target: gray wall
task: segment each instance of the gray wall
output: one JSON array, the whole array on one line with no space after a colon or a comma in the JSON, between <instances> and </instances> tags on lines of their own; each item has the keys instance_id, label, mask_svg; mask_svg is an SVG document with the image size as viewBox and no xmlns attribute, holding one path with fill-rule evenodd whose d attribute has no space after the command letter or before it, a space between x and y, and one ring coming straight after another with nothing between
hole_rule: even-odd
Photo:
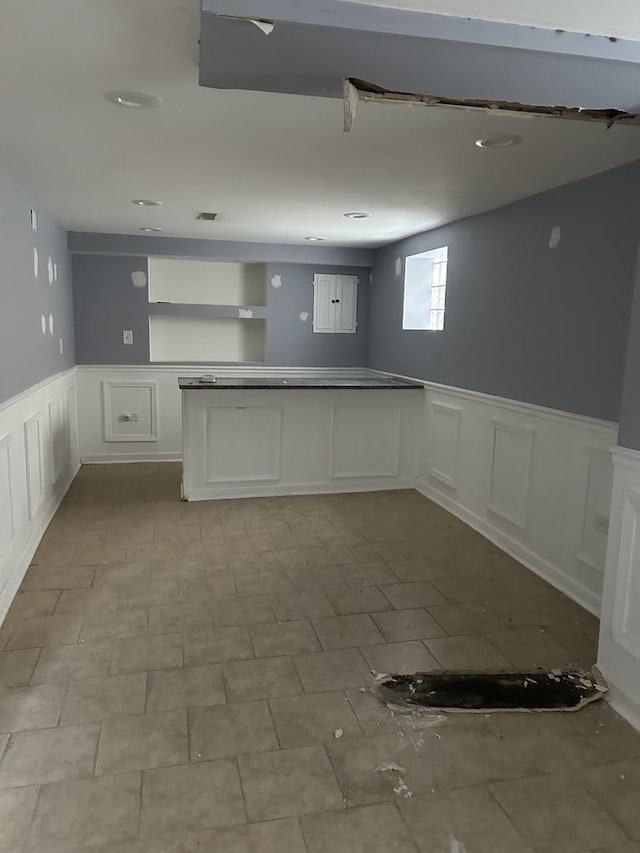
<instances>
[{"instance_id":1,"label":"gray wall","mask_svg":"<svg viewBox=\"0 0 640 853\"><path fill-rule=\"evenodd\" d=\"M353 267L343 267L303 264L269 264L267 268L268 293L267 314L267 363L273 365L313 367L361 367L365 365L367 338L369 282L369 270ZM356 334L314 334L312 325L313 305L313 275L322 272L330 274L350 274L359 276L358 297L358 327ZM270 282L273 275L281 275L282 285L278 288L272 287ZM300 318L300 314L306 312L309 317L303 322Z\"/></svg>"},{"instance_id":2,"label":"gray wall","mask_svg":"<svg viewBox=\"0 0 640 853\"><path fill-rule=\"evenodd\" d=\"M267 265L267 364L275 366L364 366L366 354L369 269L356 266L338 266L316 263L298 264L275 263ZM78 254L73 256L73 278L77 363L82 364L149 364L148 290L133 286L131 275L136 271L147 272L147 257ZM358 316L360 325L356 334L312 334L313 276L316 272L355 274L360 276ZM122 329L131 329L134 334L134 345L123 345ZM282 285L276 289L270 284L273 275L281 275ZM302 311L310 315L304 323L300 318Z\"/></svg>"},{"instance_id":3,"label":"gray wall","mask_svg":"<svg viewBox=\"0 0 640 853\"><path fill-rule=\"evenodd\" d=\"M635 283L635 290L631 314L627 353L627 358L619 428L618 444L625 447L640 450L640 252L638 252Z\"/></svg>"},{"instance_id":4,"label":"gray wall","mask_svg":"<svg viewBox=\"0 0 640 853\"><path fill-rule=\"evenodd\" d=\"M76 358L78 364L149 364L149 352L148 289L133 286L132 273L138 271L147 272L147 258L92 255L73 255L73 275L74 312L76 331ZM133 330L134 345L123 345L123 329Z\"/></svg>"},{"instance_id":5,"label":"gray wall","mask_svg":"<svg viewBox=\"0 0 640 853\"><path fill-rule=\"evenodd\" d=\"M214 259L230 261L293 263L312 263L372 267L376 250L367 248L328 246L322 244L310 243L304 245L269 243L258 243L210 239L168 237L161 235L141 235L109 234L71 231L68 235L68 247L70 252L80 254L181 257L199 259Z\"/></svg>"},{"instance_id":6,"label":"gray wall","mask_svg":"<svg viewBox=\"0 0 640 853\"><path fill-rule=\"evenodd\" d=\"M378 251L371 293L368 366L440 383L615 421L619 418L629 319L640 230L640 161L396 243ZM445 331L402 331L403 276L395 277L394 259L443 245L450 246ZM559 224L563 239L554 251L548 246L551 229Z\"/></svg>"},{"instance_id":7,"label":"gray wall","mask_svg":"<svg viewBox=\"0 0 640 853\"><path fill-rule=\"evenodd\" d=\"M0 168L0 291L3 299L0 314L0 402L61 371L74 366L74 339L70 260L66 248L66 234L10 175ZM51 286L48 281L47 263L50 256L57 265L58 278ZM51 313L54 319L54 332L43 334L41 328L42 314L48 319ZM33 247L39 250L39 278L34 277ZM38 229L34 232L31 227L30 210L36 209ZM60 355L59 338L63 340L64 353Z\"/></svg>"}]
</instances>

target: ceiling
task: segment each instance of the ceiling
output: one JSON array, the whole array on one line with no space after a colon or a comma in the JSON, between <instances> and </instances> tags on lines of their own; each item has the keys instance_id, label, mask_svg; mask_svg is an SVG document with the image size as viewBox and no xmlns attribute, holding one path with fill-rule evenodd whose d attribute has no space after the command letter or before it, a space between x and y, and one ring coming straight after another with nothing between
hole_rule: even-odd
<instances>
[{"instance_id":1,"label":"ceiling","mask_svg":"<svg viewBox=\"0 0 640 853\"><path fill-rule=\"evenodd\" d=\"M483 20L546 28L640 40L640 4L635 0L580 0L522 0L518 2L511 0L341 0L341 2L350 2L461 17L469 17Z\"/></svg>"},{"instance_id":2,"label":"ceiling","mask_svg":"<svg viewBox=\"0 0 640 853\"><path fill-rule=\"evenodd\" d=\"M342 132L342 103L337 99L198 87L197 47L200 13L196 0L4 0L0 33L0 163L45 203L51 214L69 230L137 234L142 226L161 226L167 235L246 241L304 243L306 236L323 236L328 244L374 246L521 198L637 158L640 151L640 129L545 119L520 119L443 109L361 104L352 133ZM138 90L158 96L163 104L151 110L126 110L107 102L105 92L118 89ZM503 151L480 150L473 144L477 138L507 132L523 135L523 145ZM134 198L162 199L163 207L143 209L130 204ZM216 223L200 223L193 218L201 209L221 213ZM370 219L349 222L342 214L361 210L371 213Z\"/></svg>"}]
</instances>

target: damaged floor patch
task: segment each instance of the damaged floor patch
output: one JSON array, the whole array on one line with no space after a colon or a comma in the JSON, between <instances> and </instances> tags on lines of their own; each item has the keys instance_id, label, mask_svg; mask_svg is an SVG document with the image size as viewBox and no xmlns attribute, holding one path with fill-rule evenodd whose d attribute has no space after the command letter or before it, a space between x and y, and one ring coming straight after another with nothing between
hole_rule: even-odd
<instances>
[{"instance_id":1,"label":"damaged floor patch","mask_svg":"<svg viewBox=\"0 0 640 853\"><path fill-rule=\"evenodd\" d=\"M587 704L602 698L607 689L599 679L585 672L553 670L549 672L517 673L418 673L414 675L392 675L378 681L377 694L381 700L403 709L414 708L470 712L525 711L575 711Z\"/></svg>"}]
</instances>

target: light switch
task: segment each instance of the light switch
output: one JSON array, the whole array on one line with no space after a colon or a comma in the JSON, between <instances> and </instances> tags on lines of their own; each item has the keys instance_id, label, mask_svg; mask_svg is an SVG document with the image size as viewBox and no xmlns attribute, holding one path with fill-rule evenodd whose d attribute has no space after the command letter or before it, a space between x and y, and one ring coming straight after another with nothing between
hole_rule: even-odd
<instances>
[{"instance_id":1,"label":"light switch","mask_svg":"<svg viewBox=\"0 0 640 853\"><path fill-rule=\"evenodd\" d=\"M123 344L128 345L133 345L133 330L123 330Z\"/></svg>"}]
</instances>

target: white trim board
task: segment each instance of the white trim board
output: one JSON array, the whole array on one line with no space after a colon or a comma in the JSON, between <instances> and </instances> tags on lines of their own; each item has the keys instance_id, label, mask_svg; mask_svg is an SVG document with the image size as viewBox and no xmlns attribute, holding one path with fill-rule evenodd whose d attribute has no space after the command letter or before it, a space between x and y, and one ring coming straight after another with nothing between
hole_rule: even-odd
<instances>
[{"instance_id":1,"label":"white trim board","mask_svg":"<svg viewBox=\"0 0 640 853\"><path fill-rule=\"evenodd\" d=\"M408 380L422 384L426 390L437 392L447 395L478 400L508 410L529 414L538 414L547 418L556 418L562 420L569 420L595 429L618 428L618 422L605 420L557 409L548 408L541 405L493 395L483 392L435 383L419 378L396 373L367 368L365 371L368 376L382 376Z\"/></svg>"}]
</instances>

